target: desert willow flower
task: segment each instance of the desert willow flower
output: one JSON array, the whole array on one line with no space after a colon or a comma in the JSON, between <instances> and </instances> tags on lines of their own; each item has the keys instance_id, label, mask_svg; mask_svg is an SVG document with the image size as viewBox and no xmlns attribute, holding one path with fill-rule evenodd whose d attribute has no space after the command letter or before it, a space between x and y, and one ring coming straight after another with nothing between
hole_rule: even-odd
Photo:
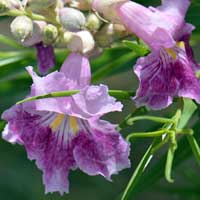
<instances>
[{"instance_id":1,"label":"desert willow flower","mask_svg":"<svg viewBox=\"0 0 200 200\"><path fill-rule=\"evenodd\" d=\"M86 56L78 53L71 53L61 68L60 72L54 72L44 77L39 77L33 72L32 67L26 68L33 79L33 83L30 96L40 95L56 91L77 90L81 92L70 97L50 98L31 102L13 106L8 110L3 113L2 118L8 122L3 132L3 138L12 143L17 143L25 146L29 159L36 160L36 164L43 172L43 179L46 193L51 192L59 192L62 194L69 191L69 186L68 175L70 171L78 168L90 175L103 175L106 179L111 180L111 175L117 173L122 169L130 167L129 154L129 145L116 130L116 126L99 118L109 112L121 111L122 104L109 95L107 86L103 85L98 86L90 85L91 76L89 60Z\"/></svg>"},{"instance_id":2,"label":"desert willow flower","mask_svg":"<svg viewBox=\"0 0 200 200\"><path fill-rule=\"evenodd\" d=\"M200 85L198 80L195 76L195 72L199 67L194 59L192 49L189 44L189 40L191 33L194 28L191 24L186 23L184 19L188 8L190 4L189 0L163 0L162 5L156 8L152 7L147 8L141 5L131 1L117 2L111 7L115 9L115 14L120 21L125 25L127 29L131 31L149 45L152 51L147 57L139 58L134 68L134 71L138 77L140 82L139 88L134 99L138 107L139 106L145 105L152 109L161 109L169 106L172 102L174 96L185 97L194 99L200 104ZM98 12L98 5L99 1L94 0L93 5ZM102 4L99 10L101 11Z\"/></svg>"}]
</instances>

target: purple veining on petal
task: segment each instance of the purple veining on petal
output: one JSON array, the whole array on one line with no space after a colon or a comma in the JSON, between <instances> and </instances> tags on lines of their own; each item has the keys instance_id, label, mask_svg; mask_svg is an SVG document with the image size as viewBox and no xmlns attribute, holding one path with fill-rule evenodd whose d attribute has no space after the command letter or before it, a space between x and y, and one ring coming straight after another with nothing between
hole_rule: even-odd
<instances>
[{"instance_id":1,"label":"purple veining on petal","mask_svg":"<svg viewBox=\"0 0 200 200\"><path fill-rule=\"evenodd\" d=\"M116 174L121 170L130 167L130 160L128 159L130 151L129 145L120 135L115 129L113 125L105 121L98 120L94 120L89 123L89 128L90 132L80 132L78 136L74 140L73 142L76 143L73 153L74 153L74 157L76 161L77 165L81 170L90 175L102 175L110 180L112 174Z\"/></svg>"},{"instance_id":2,"label":"purple veining on petal","mask_svg":"<svg viewBox=\"0 0 200 200\"><path fill-rule=\"evenodd\" d=\"M200 103L200 83L196 76L193 68L193 64L186 54L186 52L182 49L179 48L175 51L177 51L178 60L177 58L174 64L174 73L176 77L180 84L179 90L178 92L178 96L189 98L196 100L197 103Z\"/></svg>"},{"instance_id":3,"label":"purple veining on petal","mask_svg":"<svg viewBox=\"0 0 200 200\"><path fill-rule=\"evenodd\" d=\"M186 23L181 31L176 34L176 40L179 41L183 41L185 45L185 48L188 59L193 63L193 69L196 71L200 70L200 66L196 61L195 59L193 50L190 44L190 39L192 32L195 28L192 24Z\"/></svg>"},{"instance_id":4,"label":"purple veining on petal","mask_svg":"<svg viewBox=\"0 0 200 200\"><path fill-rule=\"evenodd\" d=\"M195 75L192 66L192 64L188 58L184 50L177 47L173 49L173 50L176 55L177 56L175 60L163 49L160 50L160 52L153 52L146 57L139 59L135 67L135 72L139 79L140 83L135 99L137 106L145 105L153 109L157 110L165 108L171 104L174 96L178 95L179 96L186 97L194 99L198 102L200 102L200 84Z\"/></svg>"},{"instance_id":5,"label":"purple veining on petal","mask_svg":"<svg viewBox=\"0 0 200 200\"><path fill-rule=\"evenodd\" d=\"M8 124L5 129L3 137L10 142L25 145L29 160L36 160L37 167L43 171L43 180L46 193L59 191L61 195L69 190L68 174L70 170L74 170L78 167L83 171L90 175L102 175L110 180L112 174L116 174L121 170L130 167L129 154L130 149L129 145L115 129L115 125L109 123L98 119L84 120L56 113L48 112L40 112L28 109L22 105L16 105L3 113L2 118L8 121Z\"/></svg>"},{"instance_id":6,"label":"purple veining on petal","mask_svg":"<svg viewBox=\"0 0 200 200\"><path fill-rule=\"evenodd\" d=\"M69 185L67 176L70 169L75 169L76 165L72 152L72 146L62 143L62 135L64 132L59 133L53 132L45 123L44 117L48 121L48 116L47 112L39 112L38 115L33 115L29 113L29 111L24 110L23 105L18 105L20 106L15 106L5 112L2 117L9 122L8 127L4 135L4 139L6 139L10 142L13 142L13 138L15 137L19 138L14 141L25 146L29 159L36 160L36 163L39 169L43 170L43 179L45 186L45 192L54 192L58 191L62 194L69 191L68 190Z\"/></svg>"},{"instance_id":7,"label":"purple veining on petal","mask_svg":"<svg viewBox=\"0 0 200 200\"><path fill-rule=\"evenodd\" d=\"M44 46L44 45L42 42L35 45L35 46L37 50L38 67L40 72L43 74L46 74L50 68L54 67L55 65L55 61L54 50L52 46Z\"/></svg>"},{"instance_id":8,"label":"purple veining on petal","mask_svg":"<svg viewBox=\"0 0 200 200\"><path fill-rule=\"evenodd\" d=\"M87 86L81 89L79 93L70 97L63 97L42 99L30 102L36 106L36 110L41 111L49 111L71 115L85 119L93 117L99 117L105 114L110 112L121 111L123 106L120 102L116 102L116 99L110 96L108 92L108 87L104 85L98 86ZM86 80L84 76L80 85L77 85L81 82L76 81L75 77L78 79L80 76L72 76L72 80L70 77L67 78L64 72L54 72L44 77L40 77L33 71L32 67L28 67L27 69L33 80L33 84L31 90L31 96L34 96L46 94L53 92L60 91L65 91L75 89L80 89L75 87L81 87L81 85L85 84L90 80ZM84 71L85 67L88 69L86 65L81 65L79 71ZM75 68L71 67L75 70L75 72L71 71L72 74L76 74L79 68Z\"/></svg>"}]
</instances>

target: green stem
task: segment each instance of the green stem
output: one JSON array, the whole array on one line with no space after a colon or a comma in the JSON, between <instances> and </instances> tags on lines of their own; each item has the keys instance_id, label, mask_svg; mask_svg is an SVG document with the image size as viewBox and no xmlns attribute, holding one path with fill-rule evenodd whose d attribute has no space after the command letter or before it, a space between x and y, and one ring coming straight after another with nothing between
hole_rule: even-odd
<instances>
[{"instance_id":1,"label":"green stem","mask_svg":"<svg viewBox=\"0 0 200 200\"><path fill-rule=\"evenodd\" d=\"M8 11L5 15L11 16L13 17L22 16L26 16L32 19L33 20L45 21L55 25L58 26L60 26L60 24L55 20L51 18L47 18L41 15L33 13L26 12L25 10L20 10L15 9Z\"/></svg>"},{"instance_id":2,"label":"green stem","mask_svg":"<svg viewBox=\"0 0 200 200\"><path fill-rule=\"evenodd\" d=\"M171 173L172 175L172 168L174 157L175 152L177 148L176 136L176 132L174 131L172 131L170 135L169 134L171 141L171 142L170 146L168 150L166 163L165 168L165 175L166 179L169 183L173 183L175 181L172 178Z\"/></svg>"},{"instance_id":3,"label":"green stem","mask_svg":"<svg viewBox=\"0 0 200 200\"><path fill-rule=\"evenodd\" d=\"M131 118L128 120L128 124L131 125L136 121L142 120L146 120L153 121L159 123L174 123L174 120L172 119L164 118L160 117L148 116L139 116Z\"/></svg>"},{"instance_id":4,"label":"green stem","mask_svg":"<svg viewBox=\"0 0 200 200\"><path fill-rule=\"evenodd\" d=\"M171 183L175 182L174 181L171 176L172 171L172 167L174 156L175 151L174 150L172 147L170 147L167 154L167 159L165 169L165 176L167 181Z\"/></svg>"},{"instance_id":5,"label":"green stem","mask_svg":"<svg viewBox=\"0 0 200 200\"><path fill-rule=\"evenodd\" d=\"M172 132L172 131L164 129L162 130L151 132L145 132L133 133L127 136L127 138L126 138L128 141L133 138L142 138L155 137L159 137L163 135L164 134L169 134L167 133L171 134Z\"/></svg>"},{"instance_id":6,"label":"green stem","mask_svg":"<svg viewBox=\"0 0 200 200\"><path fill-rule=\"evenodd\" d=\"M134 117L135 116L139 115L143 115L147 113L147 109L145 107L141 107L137 109L132 113L125 117L125 119L121 122L117 128L118 131L120 131L125 128L129 126L128 121L129 119Z\"/></svg>"},{"instance_id":7,"label":"green stem","mask_svg":"<svg viewBox=\"0 0 200 200\"><path fill-rule=\"evenodd\" d=\"M189 135L193 135L194 133L192 129L176 129L176 134L180 134Z\"/></svg>"},{"instance_id":8,"label":"green stem","mask_svg":"<svg viewBox=\"0 0 200 200\"><path fill-rule=\"evenodd\" d=\"M178 126L178 124L180 120L182 112L181 109L178 109L176 113L172 119L174 119L174 128L176 129Z\"/></svg>"},{"instance_id":9,"label":"green stem","mask_svg":"<svg viewBox=\"0 0 200 200\"><path fill-rule=\"evenodd\" d=\"M18 102L16 103L19 104L31 101L42 99L49 98L62 97L66 97L71 96L80 92L79 90L72 90L68 91L64 91L54 92L42 95L36 96L31 97ZM132 92L130 92L119 90L109 90L109 94L114 97L118 99L130 99L132 94Z\"/></svg>"},{"instance_id":10,"label":"green stem","mask_svg":"<svg viewBox=\"0 0 200 200\"><path fill-rule=\"evenodd\" d=\"M169 135L166 135L163 140L154 147L152 149L152 154L154 154L156 152L169 141Z\"/></svg>"},{"instance_id":11,"label":"green stem","mask_svg":"<svg viewBox=\"0 0 200 200\"><path fill-rule=\"evenodd\" d=\"M20 104L31 101L36 100L48 98L62 97L66 97L71 96L75 94L79 93L79 90L71 90L69 91L53 92L48 94L36 96L31 97L18 102L15 104Z\"/></svg>"}]
</instances>

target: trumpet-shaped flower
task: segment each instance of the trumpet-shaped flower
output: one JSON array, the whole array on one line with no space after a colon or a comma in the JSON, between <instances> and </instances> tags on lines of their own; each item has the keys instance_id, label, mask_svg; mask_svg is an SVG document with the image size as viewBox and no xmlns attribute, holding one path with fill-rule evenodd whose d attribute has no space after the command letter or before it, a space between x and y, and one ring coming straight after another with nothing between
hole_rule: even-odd
<instances>
[{"instance_id":1,"label":"trumpet-shaped flower","mask_svg":"<svg viewBox=\"0 0 200 200\"><path fill-rule=\"evenodd\" d=\"M97 86L90 86L90 67L88 59L80 54L72 53L65 62L59 72L54 72L44 77L40 77L35 74L30 66L27 69L33 80L33 84L31 90L31 96L45 94L51 92L77 89L81 92L70 97L61 97L37 100L33 102L29 102L11 107L10 109L4 112L2 118L8 121L3 133L3 138L12 143L17 143L25 146L29 159L36 160L36 164L43 172L43 180L46 189L46 193L59 191L61 194L68 192L69 186L68 177L69 171L78 168L90 175L101 175L110 180L112 174L116 174L119 171L130 166L130 162L128 158L129 154L129 145L114 128L117 127L106 121L100 119L101 116L107 113L115 111L121 111L123 105L108 95L108 87L103 85Z\"/></svg>"},{"instance_id":2,"label":"trumpet-shaped flower","mask_svg":"<svg viewBox=\"0 0 200 200\"><path fill-rule=\"evenodd\" d=\"M200 84L198 80L195 76L195 70L199 67L195 61L192 50L189 44L189 38L194 27L190 24L185 23L185 15L190 4L189 0L163 0L162 5L156 8L151 7L147 8L139 4L130 1L118 4L116 9L120 19L126 27L149 45L152 51L147 57L140 58L136 64L134 70L140 81L140 85L135 98L136 104L139 106L145 105L153 109L160 109L165 108L171 104L174 96L186 97L194 99L200 104Z\"/></svg>"}]
</instances>

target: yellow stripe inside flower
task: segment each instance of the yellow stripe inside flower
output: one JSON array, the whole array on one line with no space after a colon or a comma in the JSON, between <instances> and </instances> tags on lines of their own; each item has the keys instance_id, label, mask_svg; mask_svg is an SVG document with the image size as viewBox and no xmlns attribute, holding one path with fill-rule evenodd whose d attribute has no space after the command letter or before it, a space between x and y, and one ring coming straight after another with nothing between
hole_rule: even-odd
<instances>
[{"instance_id":1,"label":"yellow stripe inside flower","mask_svg":"<svg viewBox=\"0 0 200 200\"><path fill-rule=\"evenodd\" d=\"M166 50L169 55L175 60L176 60L177 56L175 51L173 49L169 48L166 49Z\"/></svg>"},{"instance_id":2,"label":"yellow stripe inside flower","mask_svg":"<svg viewBox=\"0 0 200 200\"><path fill-rule=\"evenodd\" d=\"M182 40L181 42L177 42L177 44L176 45L180 48L184 50L185 50L185 44Z\"/></svg>"},{"instance_id":3,"label":"yellow stripe inside flower","mask_svg":"<svg viewBox=\"0 0 200 200\"><path fill-rule=\"evenodd\" d=\"M60 127L63 122L64 119L65 121L65 115L61 114L57 114L55 118L51 124L50 125L50 129L51 127L52 131L57 131ZM69 117L69 123L71 131L75 134L77 133L79 129L77 121L78 120L74 117Z\"/></svg>"},{"instance_id":4,"label":"yellow stripe inside flower","mask_svg":"<svg viewBox=\"0 0 200 200\"><path fill-rule=\"evenodd\" d=\"M59 128L65 117L63 114L57 114L56 118L54 120L50 125L50 128L54 131L55 131Z\"/></svg>"},{"instance_id":5,"label":"yellow stripe inside flower","mask_svg":"<svg viewBox=\"0 0 200 200\"><path fill-rule=\"evenodd\" d=\"M177 57L177 54L174 50L170 48L166 48L167 53L168 53L175 61ZM185 44L182 40L181 42L177 42L176 45L178 47L184 50L185 50Z\"/></svg>"},{"instance_id":6,"label":"yellow stripe inside flower","mask_svg":"<svg viewBox=\"0 0 200 200\"><path fill-rule=\"evenodd\" d=\"M78 125L77 121L75 117L70 117L70 126L73 132L76 133L78 132Z\"/></svg>"}]
</instances>

